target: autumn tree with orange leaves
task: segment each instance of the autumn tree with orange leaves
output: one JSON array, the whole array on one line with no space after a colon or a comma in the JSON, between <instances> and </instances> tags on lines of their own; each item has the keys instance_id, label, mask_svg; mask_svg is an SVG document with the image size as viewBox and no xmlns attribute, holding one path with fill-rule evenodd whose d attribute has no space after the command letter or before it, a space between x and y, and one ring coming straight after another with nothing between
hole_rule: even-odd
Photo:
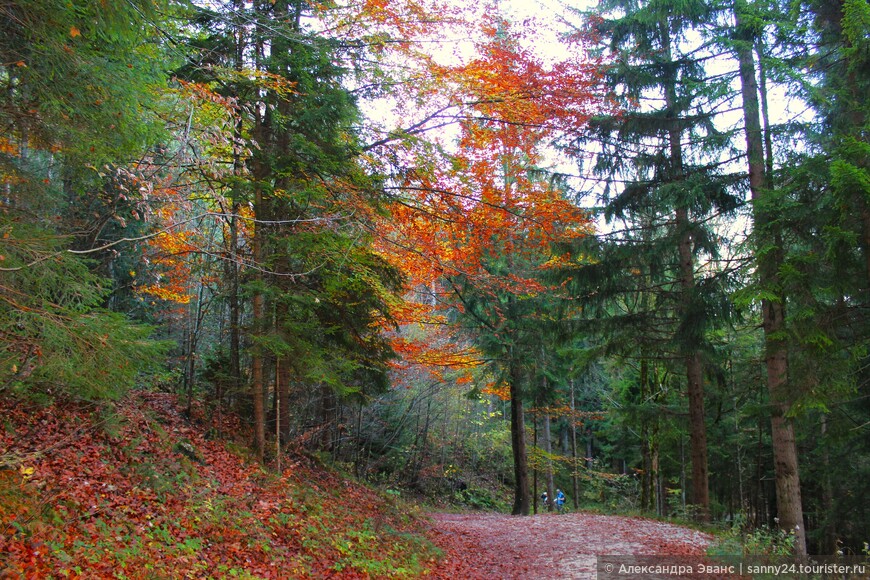
<instances>
[{"instance_id":1,"label":"autumn tree with orange leaves","mask_svg":"<svg viewBox=\"0 0 870 580\"><path fill-rule=\"evenodd\" d=\"M433 162L431 146L416 150L408 146L409 162L388 186L391 191L390 218L382 223L381 251L408 274L409 290L422 289L431 295L424 316L453 311L454 329L470 337L481 359L497 370L492 392L506 392L510 401L514 480L514 514L528 514L530 507L523 403L532 387L530 362L536 360L547 312L561 296L559 289L544 282L542 275L549 266L571 257L552 254L552 244L584 236L588 231L588 219L552 181L547 180L542 166L544 146L558 133L580 127L599 105L593 87L597 79L595 67L568 61L547 67L531 52L523 48L506 21L496 17L487 20L478 56L463 66L432 66L440 91L449 91L450 104L438 114L444 119L451 107L459 128L454 148Z\"/></svg>"}]
</instances>

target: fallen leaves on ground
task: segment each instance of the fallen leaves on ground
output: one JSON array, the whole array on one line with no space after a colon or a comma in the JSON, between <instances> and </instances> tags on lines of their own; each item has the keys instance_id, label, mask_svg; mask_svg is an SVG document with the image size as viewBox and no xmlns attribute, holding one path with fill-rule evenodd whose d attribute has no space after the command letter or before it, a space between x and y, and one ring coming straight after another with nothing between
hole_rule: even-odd
<instances>
[{"instance_id":1,"label":"fallen leaves on ground","mask_svg":"<svg viewBox=\"0 0 870 580\"><path fill-rule=\"evenodd\" d=\"M347 481L299 457L278 475L248 460L245 445L205 438L206 430L183 418L172 395L160 393L134 393L110 411L82 404L26 405L8 400L0 402L5 427L0 432L0 577L135 578L208 577L287 578L356 578L423 575L441 553L421 534L420 519L406 516L396 504L365 487Z\"/></svg>"},{"instance_id":2,"label":"fallen leaves on ground","mask_svg":"<svg viewBox=\"0 0 870 580\"><path fill-rule=\"evenodd\" d=\"M0 578L383 578L387 577L461 579L594 578L595 555L612 554L701 555L711 538L695 531L651 520L587 514L549 514L527 517L492 514L435 514L428 524L419 509L351 482L303 457L287 458L279 475L252 462L243 442L208 438L201 411L191 422L180 413L175 395L137 391L112 408L70 403L41 406L0 398L0 416L5 417L0 434ZM241 433L238 423L229 432Z\"/></svg>"},{"instance_id":3,"label":"fallen leaves on ground","mask_svg":"<svg viewBox=\"0 0 870 580\"><path fill-rule=\"evenodd\" d=\"M433 527L437 542L447 554L436 572L442 578L455 578L547 580L596 578L597 555L620 555L691 556L700 560L713 537L698 531L650 519L582 513L563 513L523 517L500 514L433 514Z\"/></svg>"}]
</instances>

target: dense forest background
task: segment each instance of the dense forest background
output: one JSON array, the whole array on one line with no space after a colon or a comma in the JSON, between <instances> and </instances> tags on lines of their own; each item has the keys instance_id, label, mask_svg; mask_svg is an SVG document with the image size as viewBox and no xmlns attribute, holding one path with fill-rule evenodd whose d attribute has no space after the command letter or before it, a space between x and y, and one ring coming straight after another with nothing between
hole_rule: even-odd
<instances>
[{"instance_id":1,"label":"dense forest background","mask_svg":"<svg viewBox=\"0 0 870 580\"><path fill-rule=\"evenodd\" d=\"M275 464L288 452L313 454L359 478L426 496L521 514L543 508L536 499L561 487L572 505L783 529L797 553L860 552L870 535L870 375L867 370L870 293L870 193L868 119L870 9L864 0L630 2L610 0L582 9L567 2L540 6L538 20L518 15L507 1L471 9L424 0L307 3L300 0L11 1L0 3L0 290L0 393L9 397L111 401L140 386L182 393L188 408L204 407L213 437L222 437L227 415L244 417L259 461Z\"/></svg>"}]
</instances>

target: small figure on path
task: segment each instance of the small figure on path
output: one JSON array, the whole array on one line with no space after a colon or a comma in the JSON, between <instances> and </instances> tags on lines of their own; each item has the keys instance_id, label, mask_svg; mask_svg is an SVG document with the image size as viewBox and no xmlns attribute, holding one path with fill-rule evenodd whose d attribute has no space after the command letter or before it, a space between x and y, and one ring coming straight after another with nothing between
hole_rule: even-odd
<instances>
[{"instance_id":1,"label":"small figure on path","mask_svg":"<svg viewBox=\"0 0 870 580\"><path fill-rule=\"evenodd\" d=\"M542 503L542 508L546 508L548 504L548 496L547 491L545 491L541 494L540 498Z\"/></svg>"},{"instance_id":2,"label":"small figure on path","mask_svg":"<svg viewBox=\"0 0 870 580\"><path fill-rule=\"evenodd\" d=\"M566 500L565 496L561 489L557 489L556 494L555 500L557 511L561 512L564 504Z\"/></svg>"}]
</instances>

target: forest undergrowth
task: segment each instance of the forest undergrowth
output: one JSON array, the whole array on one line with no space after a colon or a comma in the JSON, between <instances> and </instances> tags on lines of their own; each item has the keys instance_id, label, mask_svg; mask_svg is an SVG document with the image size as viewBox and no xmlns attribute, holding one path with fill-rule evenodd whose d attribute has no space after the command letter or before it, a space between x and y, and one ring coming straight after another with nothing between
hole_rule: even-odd
<instances>
[{"instance_id":1,"label":"forest undergrowth","mask_svg":"<svg viewBox=\"0 0 870 580\"><path fill-rule=\"evenodd\" d=\"M112 407L65 403L43 406L7 399L0 400L0 521L0 578L188 577L293 578L417 577L425 574L438 578L437 564L446 554L426 536L427 524L419 509L331 473L306 456L286 457L282 472L264 469L251 459L244 441L232 442L242 431L238 422L223 425L224 439L209 438L201 409L189 420L182 415L174 394L134 392Z\"/></svg>"}]
</instances>

